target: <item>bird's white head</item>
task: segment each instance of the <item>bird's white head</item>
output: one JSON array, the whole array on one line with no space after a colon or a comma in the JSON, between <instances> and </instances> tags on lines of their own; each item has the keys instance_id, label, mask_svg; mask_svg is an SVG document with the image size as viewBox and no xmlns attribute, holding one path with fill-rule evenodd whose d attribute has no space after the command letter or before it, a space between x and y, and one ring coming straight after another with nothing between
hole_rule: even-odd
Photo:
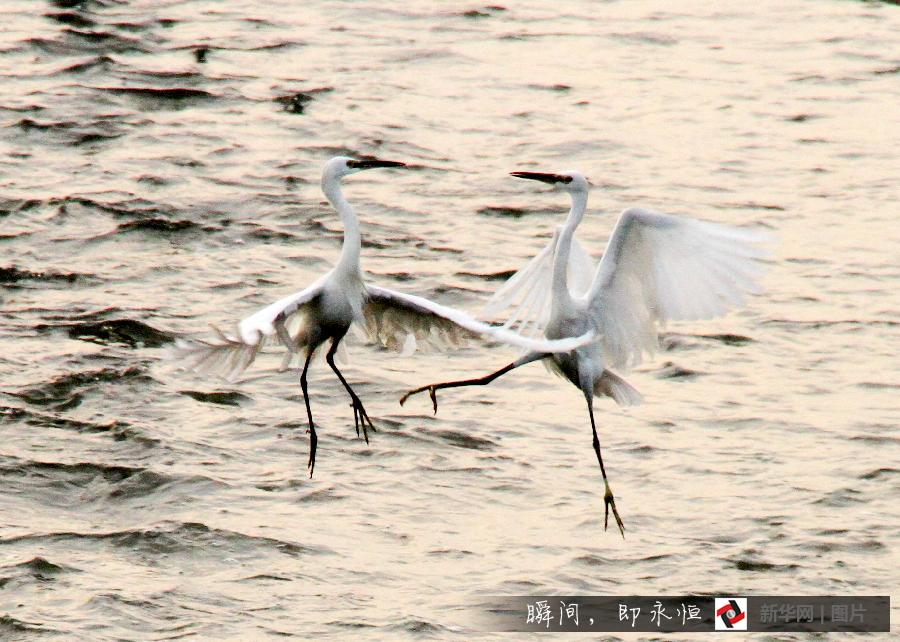
<instances>
[{"instance_id":1,"label":"bird's white head","mask_svg":"<svg viewBox=\"0 0 900 642\"><path fill-rule=\"evenodd\" d=\"M590 186L589 182L579 171L571 170L556 174L552 173L526 172L513 172L510 174L514 177L538 181L552 185L554 188L566 191L570 193L587 192Z\"/></svg>"},{"instance_id":2,"label":"bird's white head","mask_svg":"<svg viewBox=\"0 0 900 642\"><path fill-rule=\"evenodd\" d=\"M323 181L328 180L339 180L345 176L350 174L369 169L384 167L405 167L404 163L400 162L376 159L355 159L350 157L338 156L329 160L325 165L323 171Z\"/></svg>"}]
</instances>

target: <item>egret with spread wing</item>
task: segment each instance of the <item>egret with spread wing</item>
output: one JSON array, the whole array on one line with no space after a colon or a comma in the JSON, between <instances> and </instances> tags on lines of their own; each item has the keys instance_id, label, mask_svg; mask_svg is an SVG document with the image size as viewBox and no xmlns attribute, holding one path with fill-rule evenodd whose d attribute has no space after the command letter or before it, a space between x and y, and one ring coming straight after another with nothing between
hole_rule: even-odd
<instances>
[{"instance_id":1,"label":"egret with spread wing","mask_svg":"<svg viewBox=\"0 0 900 642\"><path fill-rule=\"evenodd\" d=\"M472 385L485 385L517 367L539 360L582 390L587 403L593 435L593 444L605 485L605 529L611 509L624 538L624 529L605 470L593 412L594 395L609 396L621 405L635 405L643 400L637 390L610 369L632 366L657 347L659 326L668 321L711 318L744 303L745 294L757 290L756 280L762 267L758 260L768 254L758 245L767 238L758 232L668 215L633 207L622 212L595 271L592 260L573 236L586 211L589 183L578 171L559 173L513 172L514 177L544 182L570 193L572 204L566 223L557 230L547 247L502 286L487 305L486 314L495 314L512 307L513 312L504 326L526 334L542 332L547 339L561 339L595 331L599 340L566 353L531 351L497 371L481 378L432 384L412 390L401 399L401 405L411 395L428 390L436 413L438 389Z\"/></svg>"},{"instance_id":2,"label":"egret with spread wing","mask_svg":"<svg viewBox=\"0 0 900 642\"><path fill-rule=\"evenodd\" d=\"M233 338L217 330L217 342L178 341L175 355L186 369L207 373L220 373L233 380L252 363L268 337L274 335L288 350L282 368L286 368L295 354L303 355L304 361L300 381L307 413L310 438L309 472L312 477L316 458L317 438L307 388L307 374L313 354L324 342L331 341L325 359L351 398L357 436L361 425L368 444L368 429L374 426L360 399L339 370L334 359L340 343L354 322L360 323L373 340L387 346L409 345L417 340L429 344L452 344L468 338L481 336L528 350L567 351L592 340L592 335L555 341L528 338L508 329L483 323L460 311L422 298L365 283L360 265L361 239L358 218L341 191L341 178L360 171L375 168L405 167L403 163L376 159L362 160L336 156L325 164L321 185L323 192L340 217L344 226L344 238L340 258L334 268L306 289L281 299L241 321Z\"/></svg>"}]
</instances>

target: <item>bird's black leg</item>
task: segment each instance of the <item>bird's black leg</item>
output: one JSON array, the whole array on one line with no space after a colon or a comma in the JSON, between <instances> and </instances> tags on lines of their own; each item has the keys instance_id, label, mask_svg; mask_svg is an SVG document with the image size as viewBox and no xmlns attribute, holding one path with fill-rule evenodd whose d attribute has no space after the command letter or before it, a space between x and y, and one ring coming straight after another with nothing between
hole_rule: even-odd
<instances>
[{"instance_id":1,"label":"bird's black leg","mask_svg":"<svg viewBox=\"0 0 900 642\"><path fill-rule=\"evenodd\" d=\"M400 400L401 406L411 396L424 391L428 391L432 401L435 415L437 411L437 402L436 391L440 389L465 386L478 385L486 385L520 365L517 361L505 366L499 370L480 378L440 383L431 384L417 388L406 393Z\"/></svg>"},{"instance_id":2,"label":"bird's black leg","mask_svg":"<svg viewBox=\"0 0 900 642\"><path fill-rule=\"evenodd\" d=\"M611 507L614 517L624 540L624 526L616 508L614 496L609 486L602 458L599 440L596 428L595 423L592 405L592 400L589 396L587 399L589 412L593 434L593 446L599 462L605 486L605 496L604 494L605 510L604 529L606 530L608 526L608 518Z\"/></svg>"},{"instance_id":3,"label":"bird's black leg","mask_svg":"<svg viewBox=\"0 0 900 642\"><path fill-rule=\"evenodd\" d=\"M310 478L312 477L314 469L317 444L317 437L312 415L307 386L307 373L313 354L314 350L310 349L308 352L301 375L300 381L308 417L308 432L310 435L310 452L308 466Z\"/></svg>"},{"instance_id":4,"label":"bird's black leg","mask_svg":"<svg viewBox=\"0 0 900 642\"><path fill-rule=\"evenodd\" d=\"M341 338L335 338L332 343L326 356L326 361L335 373L350 396L354 413L354 418L357 435L359 437L359 428L362 424L364 438L368 445L367 425L376 433L375 427L368 415L359 397L347 382L344 377L335 364L334 357Z\"/></svg>"}]
</instances>

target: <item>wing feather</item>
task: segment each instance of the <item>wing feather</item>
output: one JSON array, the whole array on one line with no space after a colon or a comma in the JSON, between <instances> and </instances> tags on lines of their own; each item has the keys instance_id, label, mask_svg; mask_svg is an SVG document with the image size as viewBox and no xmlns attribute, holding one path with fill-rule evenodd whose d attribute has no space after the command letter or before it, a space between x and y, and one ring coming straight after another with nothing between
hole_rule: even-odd
<instances>
[{"instance_id":1,"label":"wing feather","mask_svg":"<svg viewBox=\"0 0 900 642\"><path fill-rule=\"evenodd\" d=\"M625 367L639 363L643 355L655 351L658 339L657 328L669 321L713 318L744 303L746 294L759 292L758 279L764 270L762 261L769 253L760 245L771 239L764 233L691 219L672 216L639 208L629 208L621 214L598 267L587 298L601 335L605 354L612 366Z\"/></svg>"},{"instance_id":2,"label":"wing feather","mask_svg":"<svg viewBox=\"0 0 900 642\"><path fill-rule=\"evenodd\" d=\"M528 350L543 352L568 352L591 341L593 337L592 333L572 338L554 341L528 338L506 328L484 323L459 310L438 304L427 299L367 284L368 298L364 309L365 329L371 340L389 347L399 348L405 345L410 334L419 342L435 347L460 345L473 338L488 338Z\"/></svg>"},{"instance_id":3,"label":"wing feather","mask_svg":"<svg viewBox=\"0 0 900 642\"><path fill-rule=\"evenodd\" d=\"M552 302L552 277L554 257L561 228L557 228L548 244L521 269L508 279L489 300L482 312L482 319L501 318L506 310L511 309L502 326L529 337L541 336L549 320ZM573 236L568 267L568 283L573 296L582 296L589 290L594 272L594 261Z\"/></svg>"},{"instance_id":4,"label":"wing feather","mask_svg":"<svg viewBox=\"0 0 900 642\"><path fill-rule=\"evenodd\" d=\"M283 298L242 320L238 325L237 336L229 336L214 326L215 339L211 341L179 339L168 358L179 362L179 366L186 370L223 377L229 381L235 381L253 362L269 337L273 335L289 350L282 364L282 370L288 366L291 359L305 343L305 328L309 310L322 292L324 278L302 291Z\"/></svg>"}]
</instances>

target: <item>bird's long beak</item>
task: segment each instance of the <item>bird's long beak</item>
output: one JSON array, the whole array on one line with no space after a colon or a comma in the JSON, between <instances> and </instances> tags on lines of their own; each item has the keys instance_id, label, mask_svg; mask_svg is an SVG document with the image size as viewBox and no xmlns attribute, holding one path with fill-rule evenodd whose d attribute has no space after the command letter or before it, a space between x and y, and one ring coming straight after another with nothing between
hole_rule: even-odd
<instances>
[{"instance_id":1,"label":"bird's long beak","mask_svg":"<svg viewBox=\"0 0 900 642\"><path fill-rule=\"evenodd\" d=\"M539 181L549 184L554 184L562 182L566 182L567 177L561 175L549 173L529 172L512 172L510 175L514 177Z\"/></svg>"},{"instance_id":2,"label":"bird's long beak","mask_svg":"<svg viewBox=\"0 0 900 642\"><path fill-rule=\"evenodd\" d=\"M356 160L348 161L347 165L352 168L363 170L375 168L396 167L406 167L405 163L394 161L375 159L371 159L367 160Z\"/></svg>"}]
</instances>

